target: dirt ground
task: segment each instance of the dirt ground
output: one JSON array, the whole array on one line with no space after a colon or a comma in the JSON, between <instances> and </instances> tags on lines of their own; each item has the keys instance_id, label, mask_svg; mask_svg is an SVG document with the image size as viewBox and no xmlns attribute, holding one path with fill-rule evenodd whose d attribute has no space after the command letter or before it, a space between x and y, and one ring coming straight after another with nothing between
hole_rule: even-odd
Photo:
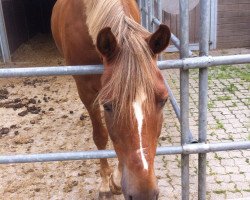
<instances>
[{"instance_id":1,"label":"dirt ground","mask_svg":"<svg viewBox=\"0 0 250 200\"><path fill-rule=\"evenodd\" d=\"M91 150L96 149L91 136L92 129L90 120L85 108L79 99L73 79L69 76L51 77L20 78L10 79L1 79L0 86L0 154L4 155L34 153L57 152ZM45 200L49 199L54 200L69 199L73 200L80 199L96 199L98 194L98 189L100 181L98 160L88 160L84 161L76 161L43 163L0 165L0 200L11 200L34 199ZM13 56L14 65L19 66L45 66L62 65L65 63L58 53L50 38L48 41L48 36L39 35L30 41L22 45ZM180 197L180 181L179 156L165 156L156 158L156 173L159 180L159 184L161 192L160 199L176 199L172 194ZM170 105L168 103L166 109L162 135L159 144L175 145L179 145L179 138L177 120L174 115ZM114 159L110 159L111 166L114 166L116 162ZM193 195L197 197L197 190L194 189ZM122 196L117 196L116 200L123 199ZM191 174L196 178L195 173L191 169ZM168 130L171 138L166 137ZM167 188L174 188L171 190L164 190ZM178 177L176 184L174 179ZM177 55L173 54L172 58Z\"/></svg>"},{"instance_id":2,"label":"dirt ground","mask_svg":"<svg viewBox=\"0 0 250 200\"><path fill-rule=\"evenodd\" d=\"M92 129L89 117L83 105L79 100L76 88L72 77L68 76L61 77L45 77L29 78L1 79L0 86L0 114L1 118L0 127L0 154L33 153L51 152L78 151L96 149L91 136ZM100 181L98 169L98 160L46 163L23 164L13 165L0 165L0 200L23 199L95 199L98 191L98 186ZM22 45L13 56L14 65L19 66L29 66L62 65L63 60L58 53L52 41L48 40L48 36L39 35L27 43Z\"/></svg>"}]
</instances>

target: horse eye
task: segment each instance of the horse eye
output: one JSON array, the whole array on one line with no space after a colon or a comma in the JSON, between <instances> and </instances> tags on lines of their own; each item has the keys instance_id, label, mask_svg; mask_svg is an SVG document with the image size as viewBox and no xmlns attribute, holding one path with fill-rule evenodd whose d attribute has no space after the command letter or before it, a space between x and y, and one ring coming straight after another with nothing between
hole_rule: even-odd
<instances>
[{"instance_id":1,"label":"horse eye","mask_svg":"<svg viewBox=\"0 0 250 200\"><path fill-rule=\"evenodd\" d=\"M168 98L164 99L163 99L159 101L159 103L160 107L164 107L164 106L168 100Z\"/></svg>"},{"instance_id":2,"label":"horse eye","mask_svg":"<svg viewBox=\"0 0 250 200\"><path fill-rule=\"evenodd\" d=\"M112 111L112 104L110 103L105 103L103 106L105 111L110 112Z\"/></svg>"}]
</instances>

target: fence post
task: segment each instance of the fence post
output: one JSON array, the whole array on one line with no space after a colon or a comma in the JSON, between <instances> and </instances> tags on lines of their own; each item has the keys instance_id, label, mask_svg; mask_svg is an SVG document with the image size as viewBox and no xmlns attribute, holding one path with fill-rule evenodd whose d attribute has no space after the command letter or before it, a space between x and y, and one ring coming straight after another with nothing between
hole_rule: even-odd
<instances>
[{"instance_id":1,"label":"fence post","mask_svg":"<svg viewBox=\"0 0 250 200\"><path fill-rule=\"evenodd\" d=\"M154 9L154 0L148 0L148 30L151 32L153 32L153 23Z\"/></svg>"},{"instance_id":2,"label":"fence post","mask_svg":"<svg viewBox=\"0 0 250 200\"><path fill-rule=\"evenodd\" d=\"M162 0L158 0L157 2L157 6L158 14L157 12L158 16L158 20L162 23L163 16L162 15Z\"/></svg>"},{"instance_id":3,"label":"fence post","mask_svg":"<svg viewBox=\"0 0 250 200\"><path fill-rule=\"evenodd\" d=\"M162 0L157 0L157 11L158 19L160 23L164 23L161 21L163 20L162 13ZM163 60L163 54L161 54L163 53L159 54L159 60Z\"/></svg>"},{"instance_id":4,"label":"fence post","mask_svg":"<svg viewBox=\"0 0 250 200\"><path fill-rule=\"evenodd\" d=\"M149 29L149 21L148 23L149 20L149 16L148 18L149 12L149 5L148 7L149 2L148 1L150 0L144 0L145 5L144 3L145 17L145 26L148 31Z\"/></svg>"},{"instance_id":5,"label":"fence post","mask_svg":"<svg viewBox=\"0 0 250 200\"><path fill-rule=\"evenodd\" d=\"M146 28L147 26L147 15L146 11L147 13L146 4L146 0L141 0L141 5L140 9L141 13L141 24L144 25L142 26Z\"/></svg>"},{"instance_id":6,"label":"fence post","mask_svg":"<svg viewBox=\"0 0 250 200\"><path fill-rule=\"evenodd\" d=\"M202 68L204 69L199 69L199 143L206 143L207 137L207 104L208 100L207 96L208 92L208 68ZM210 18L210 0L200 0L200 20L199 51L200 49L199 55L202 56L208 56L209 48L209 28L210 22L209 24ZM199 155L198 166L198 199L201 200L205 200L206 198L206 153L200 153Z\"/></svg>"},{"instance_id":7,"label":"fence post","mask_svg":"<svg viewBox=\"0 0 250 200\"><path fill-rule=\"evenodd\" d=\"M180 121L181 127L181 144L184 145L189 141L188 135L189 125L189 72L188 70L180 69L180 113L181 123ZM180 6L180 56L182 59L188 57L189 55L189 10L188 12L189 2L186 0L179 0ZM182 195L182 200L188 200L189 198L189 155L185 154L181 154L181 173Z\"/></svg>"},{"instance_id":8,"label":"fence post","mask_svg":"<svg viewBox=\"0 0 250 200\"><path fill-rule=\"evenodd\" d=\"M0 0L0 37L1 49L4 63L5 63L11 62L11 57L9 47L7 35L6 30L3 11L2 5L2 1Z\"/></svg>"},{"instance_id":9,"label":"fence post","mask_svg":"<svg viewBox=\"0 0 250 200\"><path fill-rule=\"evenodd\" d=\"M142 4L142 0L137 0L138 6L141 11Z\"/></svg>"}]
</instances>

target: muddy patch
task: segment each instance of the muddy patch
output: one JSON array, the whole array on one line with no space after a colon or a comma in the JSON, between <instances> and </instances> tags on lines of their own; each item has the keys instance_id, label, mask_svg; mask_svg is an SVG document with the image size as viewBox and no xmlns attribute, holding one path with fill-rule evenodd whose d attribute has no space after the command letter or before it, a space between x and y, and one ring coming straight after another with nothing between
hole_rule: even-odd
<instances>
[{"instance_id":1,"label":"muddy patch","mask_svg":"<svg viewBox=\"0 0 250 200\"><path fill-rule=\"evenodd\" d=\"M7 89L5 87L4 89L0 89L0 100L4 99L8 99L9 93Z\"/></svg>"}]
</instances>

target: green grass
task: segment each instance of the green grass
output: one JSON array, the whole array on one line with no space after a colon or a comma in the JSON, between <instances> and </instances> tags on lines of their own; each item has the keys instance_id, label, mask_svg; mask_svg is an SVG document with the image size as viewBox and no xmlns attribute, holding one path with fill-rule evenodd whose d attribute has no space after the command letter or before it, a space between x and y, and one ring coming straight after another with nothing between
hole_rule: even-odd
<instances>
[{"instance_id":1,"label":"green grass","mask_svg":"<svg viewBox=\"0 0 250 200\"><path fill-rule=\"evenodd\" d=\"M176 156L175 161L177 161L177 167L180 168L181 168L181 160L177 157Z\"/></svg>"},{"instance_id":2,"label":"green grass","mask_svg":"<svg viewBox=\"0 0 250 200\"><path fill-rule=\"evenodd\" d=\"M216 98L218 99L216 100L220 101L231 100L231 97L229 96L220 96Z\"/></svg>"},{"instance_id":3,"label":"green grass","mask_svg":"<svg viewBox=\"0 0 250 200\"><path fill-rule=\"evenodd\" d=\"M250 97L249 99L248 97L247 102L247 103L245 104L250 105Z\"/></svg>"},{"instance_id":4,"label":"green grass","mask_svg":"<svg viewBox=\"0 0 250 200\"><path fill-rule=\"evenodd\" d=\"M218 156L217 152L216 154L215 152L214 158L220 161L222 160L222 157Z\"/></svg>"},{"instance_id":5,"label":"green grass","mask_svg":"<svg viewBox=\"0 0 250 200\"><path fill-rule=\"evenodd\" d=\"M234 189L236 190L230 190L231 193L237 193L242 192L238 189Z\"/></svg>"},{"instance_id":6,"label":"green grass","mask_svg":"<svg viewBox=\"0 0 250 200\"><path fill-rule=\"evenodd\" d=\"M232 137L230 134L229 139L229 140L234 141L233 135Z\"/></svg>"},{"instance_id":7,"label":"green grass","mask_svg":"<svg viewBox=\"0 0 250 200\"><path fill-rule=\"evenodd\" d=\"M213 103L215 102L210 101L208 104L208 109L209 109L213 108L215 104Z\"/></svg>"},{"instance_id":8,"label":"green grass","mask_svg":"<svg viewBox=\"0 0 250 200\"><path fill-rule=\"evenodd\" d=\"M231 83L229 86L225 87L225 90L229 91L229 92L234 94L236 90L237 92L238 90L238 89L235 85Z\"/></svg>"},{"instance_id":9,"label":"green grass","mask_svg":"<svg viewBox=\"0 0 250 200\"><path fill-rule=\"evenodd\" d=\"M216 135L215 132L211 132L210 135L211 136L215 136Z\"/></svg>"},{"instance_id":10,"label":"green grass","mask_svg":"<svg viewBox=\"0 0 250 200\"><path fill-rule=\"evenodd\" d=\"M233 102L232 107L236 107L237 106L236 102Z\"/></svg>"},{"instance_id":11,"label":"green grass","mask_svg":"<svg viewBox=\"0 0 250 200\"><path fill-rule=\"evenodd\" d=\"M213 192L213 193L218 194L225 194L226 192L226 190L216 190L214 191Z\"/></svg>"},{"instance_id":12,"label":"green grass","mask_svg":"<svg viewBox=\"0 0 250 200\"><path fill-rule=\"evenodd\" d=\"M220 122L217 118L216 121L216 129L224 129L224 126L222 122Z\"/></svg>"},{"instance_id":13,"label":"green grass","mask_svg":"<svg viewBox=\"0 0 250 200\"><path fill-rule=\"evenodd\" d=\"M217 185L218 184L221 184L222 182L223 181L216 180Z\"/></svg>"},{"instance_id":14,"label":"green grass","mask_svg":"<svg viewBox=\"0 0 250 200\"><path fill-rule=\"evenodd\" d=\"M198 174L198 170L197 167L195 167L194 172L196 174Z\"/></svg>"},{"instance_id":15,"label":"green grass","mask_svg":"<svg viewBox=\"0 0 250 200\"><path fill-rule=\"evenodd\" d=\"M216 79L224 79L239 78L242 80L249 82L250 82L250 64L248 64L244 66L230 66L232 65L219 66L210 68L209 73L209 80Z\"/></svg>"}]
</instances>

